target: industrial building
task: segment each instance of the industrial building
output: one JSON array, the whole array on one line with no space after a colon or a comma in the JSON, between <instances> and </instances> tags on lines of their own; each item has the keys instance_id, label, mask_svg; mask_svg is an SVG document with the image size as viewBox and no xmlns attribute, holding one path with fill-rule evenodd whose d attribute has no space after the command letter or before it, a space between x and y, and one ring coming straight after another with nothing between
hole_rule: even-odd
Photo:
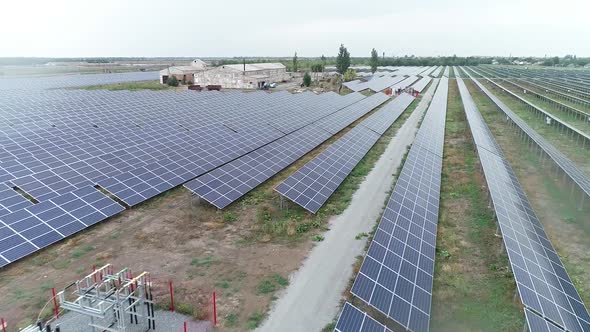
<instances>
[{"instance_id":1,"label":"industrial building","mask_svg":"<svg viewBox=\"0 0 590 332\"><path fill-rule=\"evenodd\" d=\"M225 65L197 72L194 75L194 84L203 86L212 85L218 85L224 88L247 89L255 89L264 87L267 84L284 81L290 79L285 66L280 63L258 63L254 64L243 64Z\"/></svg>"},{"instance_id":2,"label":"industrial building","mask_svg":"<svg viewBox=\"0 0 590 332\"><path fill-rule=\"evenodd\" d=\"M160 84L166 84L169 77L173 76L180 82L184 84L191 84L194 82L194 78L197 73L207 70L207 64L203 61L198 59L194 59L189 66L174 66L164 69L160 71Z\"/></svg>"}]
</instances>

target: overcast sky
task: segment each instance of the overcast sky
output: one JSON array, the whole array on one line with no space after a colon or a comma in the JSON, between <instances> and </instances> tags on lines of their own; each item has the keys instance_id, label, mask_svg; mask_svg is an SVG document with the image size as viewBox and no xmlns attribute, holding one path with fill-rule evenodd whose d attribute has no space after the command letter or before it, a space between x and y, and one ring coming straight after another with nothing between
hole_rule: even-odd
<instances>
[{"instance_id":1,"label":"overcast sky","mask_svg":"<svg viewBox=\"0 0 590 332\"><path fill-rule=\"evenodd\" d=\"M296 50L300 56L336 55L339 44L344 42L353 56L369 56L372 47L388 55L492 55L535 56L575 54L579 56L590 56L590 0L584 0L375 0L222 1L202 0L2 0L0 26L0 56L73 57L118 56L188 56L192 57L223 56L291 56Z\"/></svg>"}]
</instances>

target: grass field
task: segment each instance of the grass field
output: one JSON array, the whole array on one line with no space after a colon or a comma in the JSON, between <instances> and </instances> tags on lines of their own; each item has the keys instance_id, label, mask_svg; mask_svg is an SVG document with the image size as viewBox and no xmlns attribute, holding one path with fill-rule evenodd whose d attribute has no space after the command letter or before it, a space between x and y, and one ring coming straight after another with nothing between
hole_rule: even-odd
<instances>
[{"instance_id":1,"label":"grass field","mask_svg":"<svg viewBox=\"0 0 590 332\"><path fill-rule=\"evenodd\" d=\"M496 225L492 211L488 208L484 180L480 171L479 163L470 134L455 80L450 80L441 189L441 198L437 240L437 255L435 265L431 331L521 331L523 326L523 314L518 303L513 301L515 284L509 271L507 257L501 250L501 239L494 236Z\"/></svg>"},{"instance_id":2,"label":"grass field","mask_svg":"<svg viewBox=\"0 0 590 332\"><path fill-rule=\"evenodd\" d=\"M116 91L127 90L131 91L150 90L165 90L176 89L167 85L160 84L159 81L140 81L138 82L129 82L100 85L89 86L79 87L75 89L92 90L103 90Z\"/></svg>"}]
</instances>

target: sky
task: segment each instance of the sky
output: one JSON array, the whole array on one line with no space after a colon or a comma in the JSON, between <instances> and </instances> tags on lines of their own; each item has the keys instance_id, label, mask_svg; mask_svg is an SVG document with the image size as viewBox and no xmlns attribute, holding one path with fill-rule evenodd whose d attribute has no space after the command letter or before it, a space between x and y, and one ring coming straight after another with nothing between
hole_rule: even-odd
<instances>
[{"instance_id":1,"label":"sky","mask_svg":"<svg viewBox=\"0 0 590 332\"><path fill-rule=\"evenodd\" d=\"M342 42L353 56L369 56L372 48L391 56L415 55L420 56L471 55L514 56L550 56L571 54L590 57L590 23L586 14L590 11L590 0L574 0L363 0L234 1L189 0L3 0L0 27L0 57L107 57L112 56L177 57L290 56L297 52L300 57L335 56Z\"/></svg>"}]
</instances>

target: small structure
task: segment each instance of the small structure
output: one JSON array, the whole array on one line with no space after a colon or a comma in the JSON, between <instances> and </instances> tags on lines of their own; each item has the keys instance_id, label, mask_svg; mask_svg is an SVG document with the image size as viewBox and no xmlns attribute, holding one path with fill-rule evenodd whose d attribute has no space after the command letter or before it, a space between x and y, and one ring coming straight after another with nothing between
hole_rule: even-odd
<instances>
[{"instance_id":1,"label":"small structure","mask_svg":"<svg viewBox=\"0 0 590 332\"><path fill-rule=\"evenodd\" d=\"M166 84L169 77L174 76L180 82L184 84L193 84L195 74L207 70L207 64L203 61L199 59L194 59L189 66L174 66L164 69L160 71L160 84Z\"/></svg>"},{"instance_id":2,"label":"small structure","mask_svg":"<svg viewBox=\"0 0 590 332\"><path fill-rule=\"evenodd\" d=\"M279 82L287 80L289 77L286 71L286 67L280 63L258 63L254 64L243 64L225 65L194 73L194 84L198 84L202 86L218 85L222 88L251 89L263 88L267 84Z\"/></svg>"},{"instance_id":3,"label":"small structure","mask_svg":"<svg viewBox=\"0 0 590 332\"><path fill-rule=\"evenodd\" d=\"M151 293L151 280L148 272L143 272L133 277L128 267L116 272L111 265L107 264L82 279L71 284L57 294L57 298L61 309L80 314L89 318L88 331L95 331L126 332L133 326L141 326L144 331L155 329L155 321L153 295Z\"/></svg>"}]
</instances>

